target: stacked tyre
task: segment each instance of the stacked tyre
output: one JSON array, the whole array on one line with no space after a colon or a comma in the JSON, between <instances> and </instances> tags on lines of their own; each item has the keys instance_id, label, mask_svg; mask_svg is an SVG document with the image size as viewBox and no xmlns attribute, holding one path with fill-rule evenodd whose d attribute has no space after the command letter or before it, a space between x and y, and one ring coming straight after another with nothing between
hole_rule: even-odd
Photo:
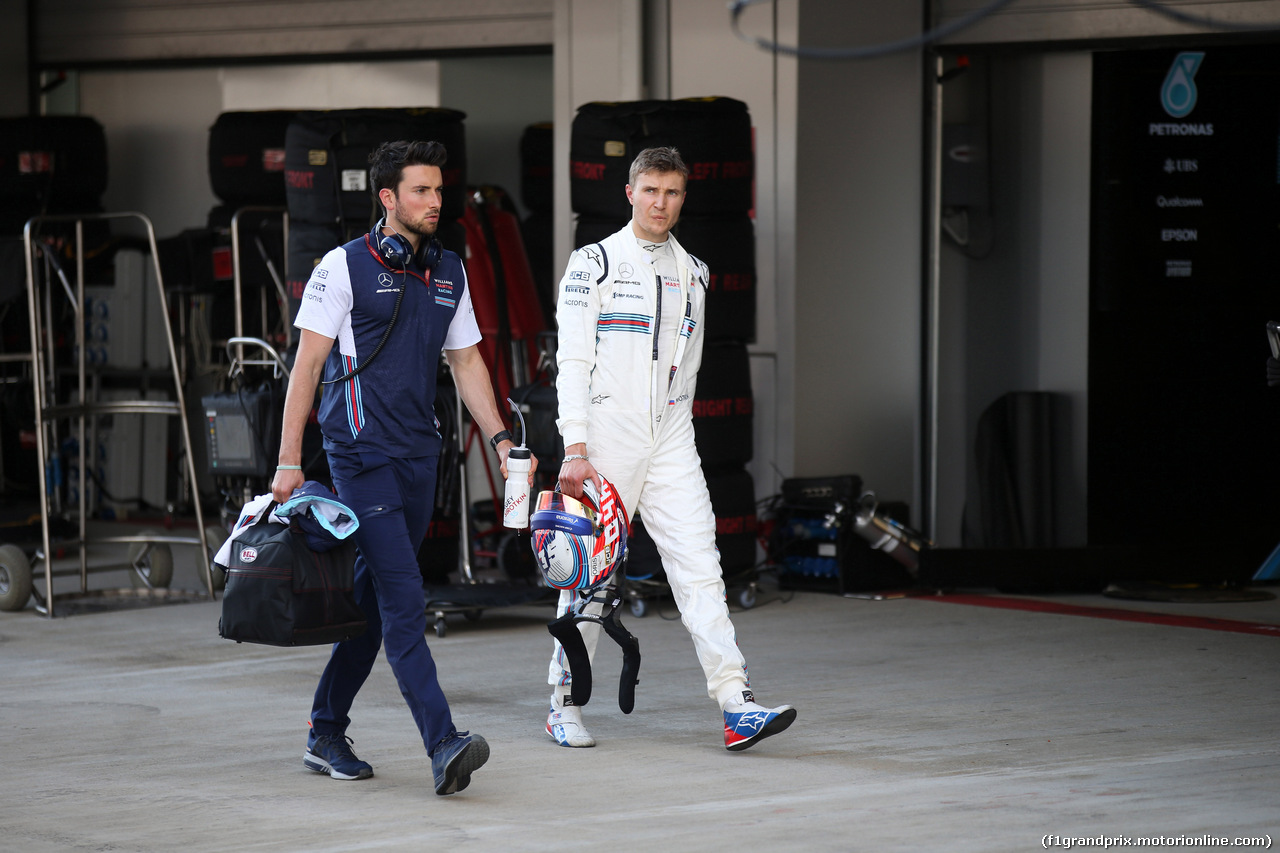
<instances>
[{"instance_id":1,"label":"stacked tyre","mask_svg":"<svg viewBox=\"0 0 1280 853\"><path fill-rule=\"evenodd\" d=\"M712 98L586 104L579 109L571 131L570 196L577 217L576 246L590 245L615 232L629 221L631 211L624 192L631 163L645 147L676 147L689 170L686 198L675 234L683 247L707 264L710 271L703 356L693 407L696 439L717 522L717 543L726 580L752 577L756 563L754 483L745 468L753 456L753 402L747 344L755 339L756 311L755 239L753 222L754 164L751 120L745 104L732 98Z\"/></svg>"},{"instance_id":2,"label":"stacked tyre","mask_svg":"<svg viewBox=\"0 0 1280 853\"><path fill-rule=\"evenodd\" d=\"M93 212L101 211L101 197L107 186L107 149L104 129L95 119L85 116L30 116L0 119L0 234L7 236L21 235L25 222L33 216Z\"/></svg>"},{"instance_id":3,"label":"stacked tyre","mask_svg":"<svg viewBox=\"0 0 1280 853\"><path fill-rule=\"evenodd\" d=\"M392 108L309 111L296 113L288 125L285 141L284 184L290 221L288 290L291 314L295 314L311 271L327 251L370 230L382 213L369 179L368 155L382 143L400 140L434 140L444 144L449 157L443 169L444 195L440 224L441 239L447 248L457 249L461 233L457 223L465 211L466 183L465 113L443 108Z\"/></svg>"},{"instance_id":4,"label":"stacked tyre","mask_svg":"<svg viewBox=\"0 0 1280 853\"><path fill-rule=\"evenodd\" d=\"M27 276L23 230L27 221L34 217L102 212L101 197L106 190L108 177L107 150L104 128L94 119L86 116L30 116L0 118L0 349L7 352L30 351L32 345L25 301ZM92 281L111 271L111 230L105 221L88 221L83 226L85 275ZM75 223L41 221L33 226L33 239L64 246L59 254L69 270L74 269ZM18 432L9 433L5 423L4 460L14 470L35 470L34 450L18 447ZM12 386L29 399L33 391L23 380ZM12 470L7 479L19 484L36 482L13 476ZM34 415L21 423L34 424Z\"/></svg>"},{"instance_id":5,"label":"stacked tyre","mask_svg":"<svg viewBox=\"0 0 1280 853\"><path fill-rule=\"evenodd\" d=\"M266 110L258 111L231 111L220 114L210 130L208 152L211 189L222 203L209 211L206 225L211 236L215 257L214 270L223 275L232 266L221 258L231 256L233 220L239 224L239 254L243 309L242 323L246 333L255 334L256 329L285 327L291 319L277 298L267 299L268 317L259 318L261 300L251 297L261 292L277 294L277 277L284 278L287 261L283 212L286 202L284 175L285 133L296 112L292 110ZM224 286L215 304L217 316L234 316L234 299L227 300L231 292ZM232 301L230 309L217 304ZM215 330L215 338L221 338L220 330Z\"/></svg>"},{"instance_id":6,"label":"stacked tyre","mask_svg":"<svg viewBox=\"0 0 1280 853\"><path fill-rule=\"evenodd\" d=\"M172 264L165 272L166 284L185 284L191 291L207 293L213 338L219 341L235 333L233 221L239 232L239 254L242 300L242 327L246 334L257 334L259 329L280 327L286 321L278 298L266 299L267 316L262 318L260 292L278 294L276 276L283 277L285 268L284 219L284 141L286 129L295 112L290 110L223 111L208 130L207 165L211 189L220 202L208 212L205 228L185 231L160 250ZM185 268L172 262L184 252L189 262Z\"/></svg>"},{"instance_id":7,"label":"stacked tyre","mask_svg":"<svg viewBox=\"0 0 1280 853\"><path fill-rule=\"evenodd\" d=\"M381 143L402 140L436 140L444 145L449 158L442 170L444 197L437 235L445 248L466 257L466 236L461 220L466 208L466 152L464 126L465 113L435 107L306 111L294 114L285 134L284 185L289 221L287 289L290 315L295 316L314 266L331 250L370 231L384 210L369 179L369 156ZM457 462L441 457L432 524L419 548L418 559L425 584L447 585L449 572L457 567L459 540ZM447 372L437 376L437 414L441 421L445 457L457 446L457 425L453 423L453 386Z\"/></svg>"},{"instance_id":8,"label":"stacked tyre","mask_svg":"<svg viewBox=\"0 0 1280 853\"><path fill-rule=\"evenodd\" d=\"M208 166L211 188L224 205L232 209L253 205L283 207L286 201L285 182L285 141L287 129L296 112L291 110L264 110L260 111L231 111L220 114L210 129L208 145Z\"/></svg>"},{"instance_id":9,"label":"stacked tyre","mask_svg":"<svg viewBox=\"0 0 1280 853\"><path fill-rule=\"evenodd\" d=\"M547 317L554 317L558 276L553 250L554 199L553 176L553 125L549 122L533 124L525 128L520 141L521 185L521 200L528 212L521 224L522 235L540 302Z\"/></svg>"},{"instance_id":10,"label":"stacked tyre","mask_svg":"<svg viewBox=\"0 0 1280 853\"><path fill-rule=\"evenodd\" d=\"M686 198L675 234L685 248L709 265L711 277L706 317L706 336L709 341L753 342L756 322L755 243L752 216L754 201L753 136L747 105L734 99L720 97L614 103L590 103L580 107L571 131L570 196L577 220L575 245L583 247L618 230L629 221L631 212L624 191L631 162L644 148L668 146L678 149L689 170Z\"/></svg>"}]
</instances>

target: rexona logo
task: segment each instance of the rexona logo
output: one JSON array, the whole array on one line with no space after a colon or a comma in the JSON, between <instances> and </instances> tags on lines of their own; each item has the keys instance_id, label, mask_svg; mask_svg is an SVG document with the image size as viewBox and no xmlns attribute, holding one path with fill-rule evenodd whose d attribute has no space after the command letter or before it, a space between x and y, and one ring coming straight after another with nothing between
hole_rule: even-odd
<instances>
[{"instance_id":1,"label":"rexona logo","mask_svg":"<svg viewBox=\"0 0 1280 853\"><path fill-rule=\"evenodd\" d=\"M1205 54L1201 52L1182 52L1176 57L1167 74L1161 90L1161 103L1166 113L1173 118L1183 118L1192 112L1197 102L1197 90L1194 79Z\"/></svg>"}]
</instances>

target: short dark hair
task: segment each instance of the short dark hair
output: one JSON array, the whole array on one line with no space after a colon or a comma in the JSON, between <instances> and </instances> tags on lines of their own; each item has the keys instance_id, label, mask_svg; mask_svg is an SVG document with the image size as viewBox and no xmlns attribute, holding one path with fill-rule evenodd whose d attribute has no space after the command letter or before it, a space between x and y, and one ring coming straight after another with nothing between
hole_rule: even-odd
<instances>
[{"instance_id":1,"label":"short dark hair","mask_svg":"<svg viewBox=\"0 0 1280 853\"><path fill-rule=\"evenodd\" d=\"M369 155L370 189L375 198L384 187L396 191L403 176L403 169L408 166L423 165L443 168L447 160L447 153L445 147L437 141L406 140L383 143Z\"/></svg>"},{"instance_id":2,"label":"short dark hair","mask_svg":"<svg viewBox=\"0 0 1280 853\"><path fill-rule=\"evenodd\" d=\"M649 172L669 173L674 172L678 173L687 181L689 172L677 149L673 147L657 147L641 150L631 165L629 172L628 183L633 186L640 175Z\"/></svg>"}]
</instances>

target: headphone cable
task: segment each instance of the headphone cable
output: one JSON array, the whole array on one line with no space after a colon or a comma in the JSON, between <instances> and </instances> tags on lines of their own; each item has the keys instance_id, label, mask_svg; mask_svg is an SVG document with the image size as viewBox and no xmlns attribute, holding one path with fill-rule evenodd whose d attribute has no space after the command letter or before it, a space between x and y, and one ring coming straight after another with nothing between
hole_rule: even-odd
<instances>
[{"instance_id":1,"label":"headphone cable","mask_svg":"<svg viewBox=\"0 0 1280 853\"><path fill-rule=\"evenodd\" d=\"M371 364L384 347L396 322L403 298L408 287L407 263L402 269L402 285L394 307L392 315L382 336L374 350L364 362L342 376L332 380L323 380L321 384L326 385L337 384L353 378Z\"/></svg>"}]
</instances>

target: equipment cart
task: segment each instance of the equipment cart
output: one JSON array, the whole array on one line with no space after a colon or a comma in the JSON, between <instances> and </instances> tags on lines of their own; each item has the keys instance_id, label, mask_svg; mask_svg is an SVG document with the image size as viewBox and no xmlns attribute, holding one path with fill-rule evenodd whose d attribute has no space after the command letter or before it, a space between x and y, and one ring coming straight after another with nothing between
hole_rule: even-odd
<instances>
[{"instance_id":1,"label":"equipment cart","mask_svg":"<svg viewBox=\"0 0 1280 853\"><path fill-rule=\"evenodd\" d=\"M99 417L111 415L178 416L184 457L182 487L194 490L195 470L183 389L182 363L174 338L152 222L142 213L116 213L37 216L27 222L23 231L31 351L7 357L7 361L28 364L33 391L41 527L39 543L30 552L14 544L0 544L0 610L21 610L34 595L37 611L53 618L55 614L54 576L79 575L79 597L89 597L88 573L129 568L136 584L155 591L167 587L172 577L173 561L170 545L198 545L198 560L210 597L214 596L200 500L192 499L198 535L180 536L151 531L93 538L92 543L128 546L122 562L89 566L88 497L88 447L95 446ZM97 233L110 231L110 222L142 229L152 270L139 270L142 275L154 274L154 295L139 287L140 304L128 306L142 336L160 327L167 370L148 368L144 357L140 368L124 374L126 379L163 384L164 398L106 399L99 392L104 370L94 366L86 304L86 224ZM58 545L78 550L79 568L55 568L52 525L60 514L74 510L78 518L73 541ZM69 497L63 495L62 451L73 443L77 461ZM68 336L73 366L59 365L56 358L68 356ZM32 582L43 575L43 595ZM126 290L117 287L112 292L121 299Z\"/></svg>"},{"instance_id":2,"label":"equipment cart","mask_svg":"<svg viewBox=\"0 0 1280 853\"><path fill-rule=\"evenodd\" d=\"M458 566L461 583L445 585L425 585L426 608L438 638L447 635L447 615L461 614L470 621L478 621L486 609L556 601L559 592L540 583L540 575L534 569L539 581L538 585L507 582L484 582L477 577L472 564L473 543L472 513L468 495L466 464L468 445L480 439L478 429L472 424L469 429L464 422L461 395L454 391L451 428L456 431L458 452L457 465L460 510ZM498 534L497 555L499 566L518 557L519 549L529 550L528 533L523 531L507 531ZM495 523L501 525L500 517Z\"/></svg>"}]
</instances>

